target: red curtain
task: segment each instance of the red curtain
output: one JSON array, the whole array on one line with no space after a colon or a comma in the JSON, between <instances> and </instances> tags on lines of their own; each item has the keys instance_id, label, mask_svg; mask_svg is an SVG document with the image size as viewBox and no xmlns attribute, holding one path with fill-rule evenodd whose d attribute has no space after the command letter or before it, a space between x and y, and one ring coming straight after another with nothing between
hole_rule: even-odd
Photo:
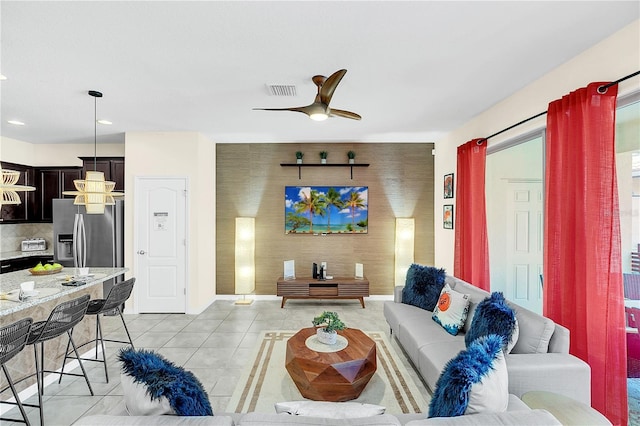
<instances>
[{"instance_id":1,"label":"red curtain","mask_svg":"<svg viewBox=\"0 0 640 426\"><path fill-rule=\"evenodd\" d=\"M458 147L457 152L457 167L455 221L455 227L454 276L470 283L482 289L489 291L490 286L488 241L487 234L485 192L486 151L487 141L480 139L474 139Z\"/></svg>"},{"instance_id":2,"label":"red curtain","mask_svg":"<svg viewBox=\"0 0 640 426\"><path fill-rule=\"evenodd\" d=\"M600 94L596 88L606 83L593 83L549 104L547 119L546 146L546 186L544 260L544 315L570 329L571 338L570 352L590 364L592 376L591 384L592 406L608 417L614 425L626 425L628 416L626 378L626 351L618 196L615 165L615 113L617 85Z\"/></svg>"}]
</instances>

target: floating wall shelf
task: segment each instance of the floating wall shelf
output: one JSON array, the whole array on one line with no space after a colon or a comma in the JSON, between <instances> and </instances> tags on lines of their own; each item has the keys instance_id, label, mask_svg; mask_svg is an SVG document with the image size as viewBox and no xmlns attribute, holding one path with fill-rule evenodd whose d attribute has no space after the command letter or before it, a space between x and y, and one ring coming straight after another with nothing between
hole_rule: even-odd
<instances>
[{"instance_id":1,"label":"floating wall shelf","mask_svg":"<svg viewBox=\"0 0 640 426\"><path fill-rule=\"evenodd\" d=\"M355 164L345 163L340 164L332 163L323 164L321 163L308 164L288 163L281 163L280 165L283 167L298 167L299 180L301 177L301 168L306 167L346 167L350 168L351 174L351 179L353 179L353 167L368 167L370 164L362 163L353 163Z\"/></svg>"}]
</instances>

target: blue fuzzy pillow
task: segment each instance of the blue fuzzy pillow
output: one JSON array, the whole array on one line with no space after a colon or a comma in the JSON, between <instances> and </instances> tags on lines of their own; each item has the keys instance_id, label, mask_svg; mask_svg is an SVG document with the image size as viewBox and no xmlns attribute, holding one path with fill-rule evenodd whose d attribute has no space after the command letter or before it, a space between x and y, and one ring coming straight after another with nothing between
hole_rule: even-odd
<instances>
[{"instance_id":1,"label":"blue fuzzy pillow","mask_svg":"<svg viewBox=\"0 0 640 426\"><path fill-rule=\"evenodd\" d=\"M502 292L493 292L490 296L486 298L477 305L469 330L465 335L465 343L468 348L470 343L479 337L491 334L496 334L503 337L504 345L504 349L508 353L515 344L517 340L518 328L515 312L507 303Z\"/></svg>"},{"instance_id":2,"label":"blue fuzzy pillow","mask_svg":"<svg viewBox=\"0 0 640 426\"><path fill-rule=\"evenodd\" d=\"M416 306L426 310L433 311L437 303L444 285L446 273L444 269L428 266L423 266L416 264L412 264L407 272L405 285L402 292L402 302L408 304Z\"/></svg>"},{"instance_id":3,"label":"blue fuzzy pillow","mask_svg":"<svg viewBox=\"0 0 640 426\"><path fill-rule=\"evenodd\" d=\"M487 412L499 412L506 411L509 397L508 386L508 374L502 349L503 341L502 337L497 335L487 335L472 342L467 349L462 351L447 363L437 382L429 407L428 417L450 417Z\"/></svg>"},{"instance_id":4,"label":"blue fuzzy pillow","mask_svg":"<svg viewBox=\"0 0 640 426\"><path fill-rule=\"evenodd\" d=\"M213 411L208 396L201 383L192 373L174 364L155 352L146 350L136 350L128 346L119 352L118 358L122 365L122 373L132 377L134 382L144 385L147 394L152 400L158 400L165 397L176 414L182 416L213 416Z\"/></svg>"}]
</instances>

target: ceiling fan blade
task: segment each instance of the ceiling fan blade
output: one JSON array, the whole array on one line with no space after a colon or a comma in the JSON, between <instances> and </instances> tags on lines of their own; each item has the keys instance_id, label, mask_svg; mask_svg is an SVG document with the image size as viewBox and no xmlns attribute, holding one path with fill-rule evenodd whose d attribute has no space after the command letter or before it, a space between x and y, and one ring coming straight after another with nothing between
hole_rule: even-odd
<instances>
[{"instance_id":1,"label":"ceiling fan blade","mask_svg":"<svg viewBox=\"0 0 640 426\"><path fill-rule=\"evenodd\" d=\"M337 71L327 78L322 85L319 91L320 101L326 105L330 103L331 99L336 88L348 70L342 69Z\"/></svg>"},{"instance_id":2,"label":"ceiling fan blade","mask_svg":"<svg viewBox=\"0 0 640 426\"><path fill-rule=\"evenodd\" d=\"M278 111L289 111L300 112L304 113L308 115L309 114L306 110L307 107L291 107L289 108L251 108L254 110Z\"/></svg>"},{"instance_id":3,"label":"ceiling fan blade","mask_svg":"<svg viewBox=\"0 0 640 426\"><path fill-rule=\"evenodd\" d=\"M335 109L331 108L330 111L330 116L336 116L357 120L361 120L361 116L360 115L353 112L342 110Z\"/></svg>"}]
</instances>

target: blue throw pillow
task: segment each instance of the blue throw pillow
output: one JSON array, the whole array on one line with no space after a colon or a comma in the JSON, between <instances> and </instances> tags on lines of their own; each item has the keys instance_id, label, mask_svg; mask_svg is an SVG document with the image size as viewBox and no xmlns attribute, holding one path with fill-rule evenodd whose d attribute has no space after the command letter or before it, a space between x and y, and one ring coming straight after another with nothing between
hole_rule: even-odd
<instances>
[{"instance_id":1,"label":"blue throw pillow","mask_svg":"<svg viewBox=\"0 0 640 426\"><path fill-rule=\"evenodd\" d=\"M503 337L504 348L508 353L515 343L512 337L517 329L517 324L515 312L507 303L502 292L493 292L490 296L486 298L477 305L470 328L465 335L465 343L468 348L470 343L479 337L491 334L496 334Z\"/></svg>"},{"instance_id":2,"label":"blue throw pillow","mask_svg":"<svg viewBox=\"0 0 640 426\"><path fill-rule=\"evenodd\" d=\"M508 389L508 374L502 349L503 341L502 337L497 335L488 335L480 338L472 342L467 349L462 351L447 363L437 382L429 407L428 417L451 417L484 412L498 412L505 411L508 405L509 394Z\"/></svg>"},{"instance_id":3,"label":"blue throw pillow","mask_svg":"<svg viewBox=\"0 0 640 426\"><path fill-rule=\"evenodd\" d=\"M428 266L424 266L416 264L412 264L407 272L405 284L402 293L402 302L408 304L416 306L426 310L433 311L436 305L445 282L446 273L444 269Z\"/></svg>"},{"instance_id":4,"label":"blue throw pillow","mask_svg":"<svg viewBox=\"0 0 640 426\"><path fill-rule=\"evenodd\" d=\"M132 377L136 383L140 383L146 386L147 394L152 400L166 397L176 414L182 416L213 416L213 411L208 396L201 383L192 373L174 364L155 352L146 350L135 350L130 347L121 349L117 358L122 362L122 372Z\"/></svg>"}]
</instances>

